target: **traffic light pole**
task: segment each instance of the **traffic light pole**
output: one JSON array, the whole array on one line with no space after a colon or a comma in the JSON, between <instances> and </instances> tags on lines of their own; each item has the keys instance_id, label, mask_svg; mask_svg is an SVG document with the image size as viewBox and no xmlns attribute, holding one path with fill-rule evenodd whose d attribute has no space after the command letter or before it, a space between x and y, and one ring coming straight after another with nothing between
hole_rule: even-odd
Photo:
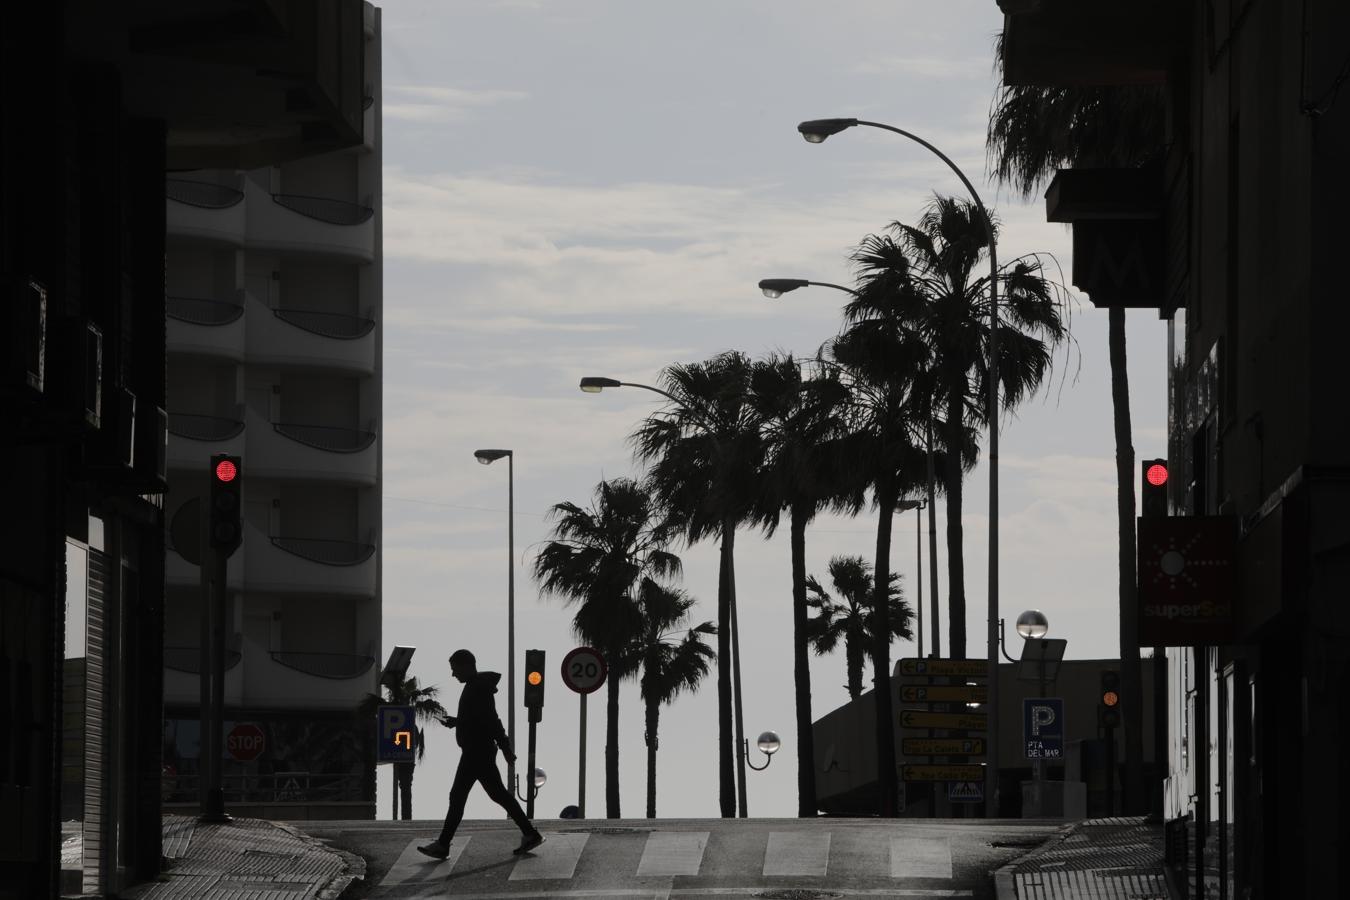
<instances>
[{"instance_id":1,"label":"traffic light pole","mask_svg":"<svg viewBox=\"0 0 1350 900\"><path fill-rule=\"evenodd\" d=\"M224 660L226 604L225 597L226 555L205 540L202 549L202 580L204 604L201 629L200 682L199 702L200 706L199 776L201 783L201 822L220 823L233 821L224 811L222 780L221 752L223 745Z\"/></svg>"},{"instance_id":2,"label":"traffic light pole","mask_svg":"<svg viewBox=\"0 0 1350 900\"><path fill-rule=\"evenodd\" d=\"M536 766L536 738L537 710L531 709L529 717L528 732L527 779L527 789L526 793L527 801L526 812L527 818L534 820L535 800L538 789L535 783L534 773Z\"/></svg>"}]
</instances>

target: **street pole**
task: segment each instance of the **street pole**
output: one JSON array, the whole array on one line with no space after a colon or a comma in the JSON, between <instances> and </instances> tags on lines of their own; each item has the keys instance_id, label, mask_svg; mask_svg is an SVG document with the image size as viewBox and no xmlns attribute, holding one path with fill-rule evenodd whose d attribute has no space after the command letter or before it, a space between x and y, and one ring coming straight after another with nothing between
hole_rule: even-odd
<instances>
[{"instance_id":1,"label":"street pole","mask_svg":"<svg viewBox=\"0 0 1350 900\"><path fill-rule=\"evenodd\" d=\"M923 627L923 587L921 533L922 527L922 506L917 506L915 510L916 514L916 572L917 576L916 605L918 619L917 623L918 639L918 655L920 659L924 658Z\"/></svg>"},{"instance_id":2,"label":"street pole","mask_svg":"<svg viewBox=\"0 0 1350 900\"><path fill-rule=\"evenodd\" d=\"M536 765L536 710L532 709L529 719L528 732L527 785L527 805L526 812L527 818L534 820L535 800L538 788L536 787L534 774Z\"/></svg>"},{"instance_id":3,"label":"street pole","mask_svg":"<svg viewBox=\"0 0 1350 900\"><path fill-rule=\"evenodd\" d=\"M199 678L200 727L199 758L199 777L201 781L200 822L223 823L233 821L224 811L222 780L221 753L223 746L224 666L224 640L226 619L225 582L227 557L207 539L203 539L201 548L202 558L202 583L205 602L201 628L202 648Z\"/></svg>"},{"instance_id":4,"label":"street pole","mask_svg":"<svg viewBox=\"0 0 1350 900\"><path fill-rule=\"evenodd\" d=\"M507 453L508 467L508 741L511 746L513 755L516 751L515 736L515 689L516 685L515 668L514 565L514 518L513 511L514 503L513 470L514 453L511 451ZM515 784L515 762L508 762L508 784ZM530 778L533 783L533 758L530 762ZM533 740L533 726L531 726L531 740Z\"/></svg>"},{"instance_id":5,"label":"street pole","mask_svg":"<svg viewBox=\"0 0 1350 900\"><path fill-rule=\"evenodd\" d=\"M929 527L930 586L931 598L931 653L934 658L940 658L939 604L936 531L935 478L935 465L933 451L932 417L930 412L926 421L927 467L927 499Z\"/></svg>"},{"instance_id":6,"label":"street pole","mask_svg":"<svg viewBox=\"0 0 1350 900\"><path fill-rule=\"evenodd\" d=\"M585 810L586 799L586 753L587 731L587 694L583 692L580 696L580 722L578 795L578 816L583 820L586 816Z\"/></svg>"}]
</instances>

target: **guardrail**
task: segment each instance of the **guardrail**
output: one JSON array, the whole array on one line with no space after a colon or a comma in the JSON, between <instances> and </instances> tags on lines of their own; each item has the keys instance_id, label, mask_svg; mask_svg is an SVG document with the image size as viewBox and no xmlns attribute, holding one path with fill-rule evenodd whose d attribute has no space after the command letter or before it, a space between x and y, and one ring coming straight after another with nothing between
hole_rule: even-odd
<instances>
[{"instance_id":1,"label":"guardrail","mask_svg":"<svg viewBox=\"0 0 1350 900\"><path fill-rule=\"evenodd\" d=\"M338 199L303 195L275 193L271 195L274 202L301 215L331 224L343 226L352 226L362 224L371 218L375 212L372 208Z\"/></svg>"},{"instance_id":2,"label":"guardrail","mask_svg":"<svg viewBox=\"0 0 1350 900\"><path fill-rule=\"evenodd\" d=\"M323 564L335 566L346 566L357 565L369 559L374 553L374 545L348 541L280 536L274 536L269 539L276 547L299 557Z\"/></svg>"},{"instance_id":3,"label":"guardrail","mask_svg":"<svg viewBox=\"0 0 1350 900\"><path fill-rule=\"evenodd\" d=\"M374 432L328 426L310 425L291 423L273 423L274 430L288 438L314 448L336 453L352 453L361 451L372 445L376 437Z\"/></svg>"},{"instance_id":4,"label":"guardrail","mask_svg":"<svg viewBox=\"0 0 1350 900\"><path fill-rule=\"evenodd\" d=\"M166 312L169 317L193 324L215 326L227 324L236 320L242 316L244 309L242 303L201 298L168 295L166 299Z\"/></svg>"},{"instance_id":5,"label":"guardrail","mask_svg":"<svg viewBox=\"0 0 1350 900\"><path fill-rule=\"evenodd\" d=\"M231 207L243 200L244 193L238 189L220 184L182 179L166 179L165 184L166 199L200 208L215 209L222 209Z\"/></svg>"},{"instance_id":6,"label":"guardrail","mask_svg":"<svg viewBox=\"0 0 1350 900\"><path fill-rule=\"evenodd\" d=\"M173 435L204 441L223 441L235 437L243 431L245 426L243 421L230 418L204 415L170 412L168 416L167 430Z\"/></svg>"},{"instance_id":7,"label":"guardrail","mask_svg":"<svg viewBox=\"0 0 1350 900\"><path fill-rule=\"evenodd\" d=\"M362 776L358 774L325 774L302 771L252 774L221 774L222 788L226 803L285 803L352 802L370 799L362 795ZM178 774L165 771L162 777L163 786L162 799L167 802L193 802L197 800L201 776L197 773Z\"/></svg>"},{"instance_id":8,"label":"guardrail","mask_svg":"<svg viewBox=\"0 0 1350 900\"><path fill-rule=\"evenodd\" d=\"M328 337L347 340L363 337L371 332L375 325L372 318L314 310L287 308L277 308L272 310L274 316L306 331Z\"/></svg>"}]
</instances>

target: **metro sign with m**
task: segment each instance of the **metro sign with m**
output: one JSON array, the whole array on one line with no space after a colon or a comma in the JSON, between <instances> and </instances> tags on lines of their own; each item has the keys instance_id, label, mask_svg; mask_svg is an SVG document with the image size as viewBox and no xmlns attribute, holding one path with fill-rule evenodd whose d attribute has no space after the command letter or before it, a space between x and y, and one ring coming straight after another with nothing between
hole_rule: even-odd
<instances>
[{"instance_id":1,"label":"metro sign with m","mask_svg":"<svg viewBox=\"0 0 1350 900\"><path fill-rule=\"evenodd\" d=\"M415 757L416 730L413 706L383 705L377 709L376 759L378 763L414 762Z\"/></svg>"}]
</instances>

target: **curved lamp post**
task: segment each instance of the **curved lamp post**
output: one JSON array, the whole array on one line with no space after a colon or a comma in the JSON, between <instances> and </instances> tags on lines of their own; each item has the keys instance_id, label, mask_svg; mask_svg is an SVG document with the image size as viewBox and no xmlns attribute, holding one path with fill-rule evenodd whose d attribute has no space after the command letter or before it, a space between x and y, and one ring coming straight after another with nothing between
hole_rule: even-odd
<instances>
[{"instance_id":1,"label":"curved lamp post","mask_svg":"<svg viewBox=\"0 0 1350 900\"><path fill-rule=\"evenodd\" d=\"M480 464L488 465L504 457L508 460L508 715L507 719L508 740L515 753L515 662L514 639L515 635L514 612L514 529L513 502L513 451L508 449L480 449L475 451L474 457ZM507 782L514 791L516 783L515 765L512 761L508 766Z\"/></svg>"},{"instance_id":2,"label":"curved lamp post","mask_svg":"<svg viewBox=\"0 0 1350 900\"><path fill-rule=\"evenodd\" d=\"M744 738L737 605L733 591L730 600L730 630L735 732L735 742L740 751L738 755L737 792L739 816L743 818L748 817L747 796L745 780L747 742ZM722 453L716 437L716 429L709 420L665 390L646 384L625 382L605 377L590 376L581 378L579 385L580 390L587 393L598 393L606 388L633 387L659 394L677 405L707 429L717 453Z\"/></svg>"},{"instance_id":3,"label":"curved lamp post","mask_svg":"<svg viewBox=\"0 0 1350 900\"><path fill-rule=\"evenodd\" d=\"M781 741L776 732L767 731L760 734L757 740L757 747L766 757L766 762L761 766L757 766L747 760L747 764L755 771L761 771L768 768L773 756L781 747ZM743 756L748 755L748 742L743 741Z\"/></svg>"},{"instance_id":4,"label":"curved lamp post","mask_svg":"<svg viewBox=\"0 0 1350 900\"><path fill-rule=\"evenodd\" d=\"M989 247L990 271L990 321L988 407L989 423L989 546L988 569L987 653L989 671L989 754L985 777L985 816L993 817L997 809L995 794L997 783L999 735L998 707L998 649L999 645L998 602L998 377L1000 356L998 345L998 269L995 237L992 219L972 183L950 158L932 144L908 131L881 123L850 118L831 118L801 122L797 127L804 139L813 144L821 143L831 136L854 126L867 126L895 133L923 146L943 161L964 185L981 214Z\"/></svg>"}]
</instances>

